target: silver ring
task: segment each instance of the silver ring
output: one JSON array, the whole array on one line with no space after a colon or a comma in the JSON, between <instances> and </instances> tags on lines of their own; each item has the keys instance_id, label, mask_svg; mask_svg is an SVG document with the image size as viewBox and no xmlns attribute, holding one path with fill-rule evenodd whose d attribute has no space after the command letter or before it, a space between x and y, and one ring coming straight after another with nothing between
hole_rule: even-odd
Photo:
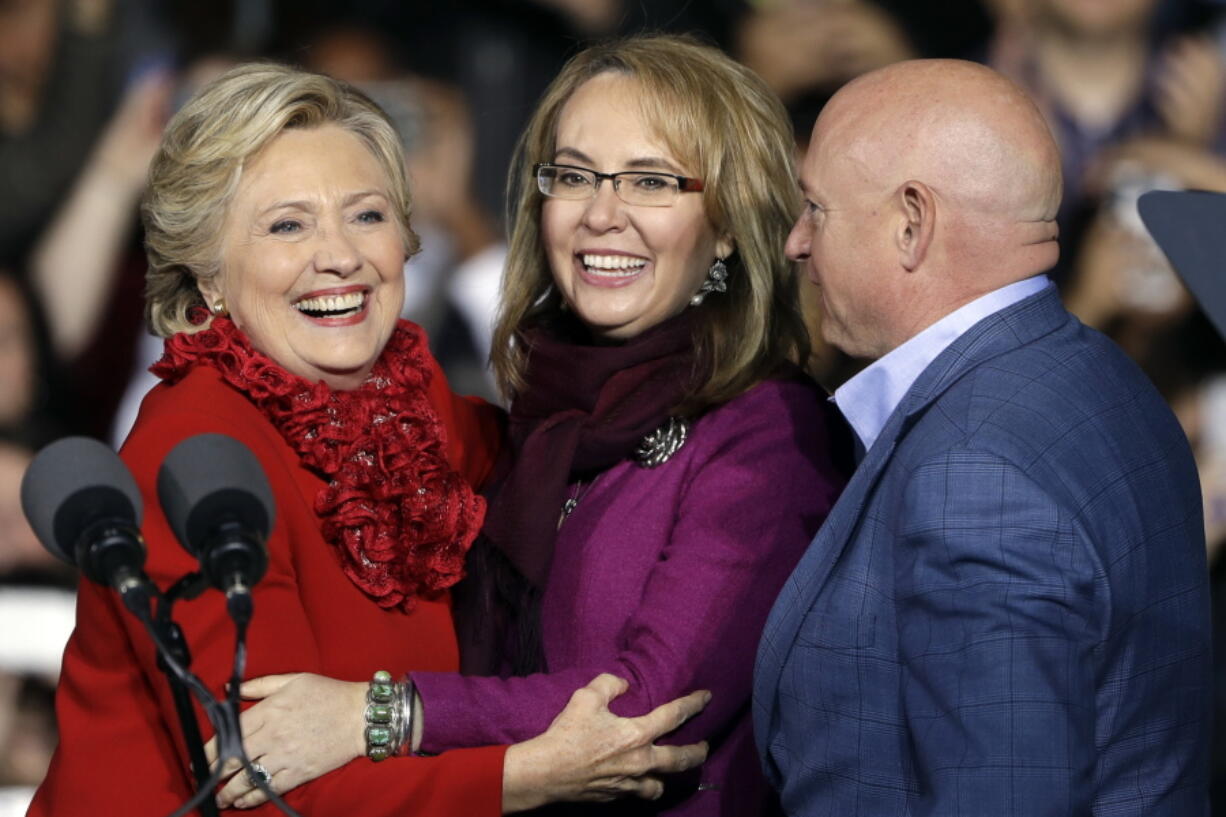
<instances>
[{"instance_id":1,"label":"silver ring","mask_svg":"<svg viewBox=\"0 0 1226 817\"><path fill-rule=\"evenodd\" d=\"M271 775L266 768L257 762L252 762L246 772L246 777L247 781L252 788L259 788L261 784L267 785L271 780Z\"/></svg>"}]
</instances>

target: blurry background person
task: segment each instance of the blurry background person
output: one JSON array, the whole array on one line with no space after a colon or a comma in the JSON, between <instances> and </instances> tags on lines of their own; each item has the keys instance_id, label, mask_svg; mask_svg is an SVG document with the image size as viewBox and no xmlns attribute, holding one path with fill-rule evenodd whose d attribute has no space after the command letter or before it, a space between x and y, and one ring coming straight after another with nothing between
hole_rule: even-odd
<instances>
[{"instance_id":1,"label":"blurry background person","mask_svg":"<svg viewBox=\"0 0 1226 817\"><path fill-rule=\"evenodd\" d=\"M803 140L805 119L813 118L826 99L844 83L860 74L919 54L910 36L894 15L873 0L778 0L773 2L753 4L738 21L734 37L735 52L740 60L760 75L793 111L798 133Z\"/></svg>"},{"instance_id":2,"label":"blurry background person","mask_svg":"<svg viewBox=\"0 0 1226 817\"><path fill-rule=\"evenodd\" d=\"M43 572L50 579L68 580L71 576L37 542L20 509L20 480L34 451L62 434L63 424L51 411L50 392L57 387L55 369L41 339L41 323L23 282L10 273L0 270L0 580L11 580L24 571Z\"/></svg>"},{"instance_id":3,"label":"blurry background person","mask_svg":"<svg viewBox=\"0 0 1226 817\"><path fill-rule=\"evenodd\" d=\"M149 166L169 113L174 83L168 72L154 71L143 75L126 93L64 199L36 241L29 258L27 273L46 316L54 353L72 372L75 394L90 407L79 414L80 429L96 437L108 434L112 417L118 408L145 333L141 313L144 261L138 228L138 205ZM155 357L139 361L141 370L147 368ZM145 381L142 394L152 383Z\"/></svg>"},{"instance_id":4,"label":"blurry background person","mask_svg":"<svg viewBox=\"0 0 1226 817\"><path fill-rule=\"evenodd\" d=\"M1206 35L1195 4L1140 0L1118 0L1106 4L1095 0L1007 0L993 3L999 19L995 35L985 53L987 62L1025 87L1042 109L1061 149L1065 188L1060 217L1063 240L1075 242L1054 274L1061 283L1073 273L1077 243L1103 201L1109 205L1117 194L1127 199L1122 207L1135 217L1136 190L1160 186L1197 186L1220 183L1225 169L1218 157L1226 146L1226 64L1217 45ZM1082 316L1078 297L1073 296L1069 305ZM1100 325L1088 314L1090 325Z\"/></svg>"},{"instance_id":5,"label":"blurry background person","mask_svg":"<svg viewBox=\"0 0 1226 817\"><path fill-rule=\"evenodd\" d=\"M27 252L84 161L87 152L109 116L123 82L124 62L119 50L123 23L111 0L4 0L0 5L0 192L0 258L15 259Z\"/></svg>"},{"instance_id":6,"label":"blurry background person","mask_svg":"<svg viewBox=\"0 0 1226 817\"><path fill-rule=\"evenodd\" d=\"M0 815L23 813L34 788L45 774L56 740L51 694L59 671L60 656L72 625L74 574L44 551L20 511L20 481L35 450L58 435L61 425L53 418L50 395L55 378L38 317L23 282L9 272L0 272Z\"/></svg>"}]
</instances>

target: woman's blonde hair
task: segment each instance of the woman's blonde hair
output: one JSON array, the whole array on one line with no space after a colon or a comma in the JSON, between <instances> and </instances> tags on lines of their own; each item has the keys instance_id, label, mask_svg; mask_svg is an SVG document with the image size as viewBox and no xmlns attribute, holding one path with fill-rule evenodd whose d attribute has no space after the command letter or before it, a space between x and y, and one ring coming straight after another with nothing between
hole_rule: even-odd
<instances>
[{"instance_id":1,"label":"woman's blonde hair","mask_svg":"<svg viewBox=\"0 0 1226 817\"><path fill-rule=\"evenodd\" d=\"M547 90L519 142L509 180L508 203L511 238L491 359L500 387L510 397L521 387L528 353L522 331L558 315L564 304L554 285L541 238L541 196L534 181L533 164L554 161L556 131L562 109L578 87L595 76L612 72L631 77L640 85L642 112L673 155L704 181L704 210L717 235L731 236L736 248L728 260L727 293L711 293L696 311L695 332L696 370L706 375L678 409L690 415L727 401L778 370L785 361L805 362L810 344L800 311L796 268L785 258L784 245L800 203L794 167L794 139L788 117L779 99L758 76L717 50L688 37L656 35L634 37L593 46L570 60Z\"/></svg>"},{"instance_id":2,"label":"woman's blonde hair","mask_svg":"<svg viewBox=\"0 0 1226 817\"><path fill-rule=\"evenodd\" d=\"M410 228L411 202L400 139L385 113L370 99L346 83L321 75L273 63L254 63L235 67L203 88L170 120L150 170L148 189L141 208L149 266L146 278L146 317L153 332L164 337L183 331L197 331L208 324L193 324L188 313L205 304L197 283L216 275L220 267L220 239L226 211L239 184L244 165L285 129L335 124L354 134L367 146L387 176L389 192L404 238L407 255L417 250L417 238Z\"/></svg>"}]
</instances>

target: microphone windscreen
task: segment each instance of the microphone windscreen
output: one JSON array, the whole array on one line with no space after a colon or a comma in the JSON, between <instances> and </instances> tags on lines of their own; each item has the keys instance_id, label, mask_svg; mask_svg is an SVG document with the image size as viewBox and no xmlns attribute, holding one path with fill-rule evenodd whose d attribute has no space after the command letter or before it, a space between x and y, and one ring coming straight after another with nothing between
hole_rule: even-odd
<instances>
[{"instance_id":1,"label":"microphone windscreen","mask_svg":"<svg viewBox=\"0 0 1226 817\"><path fill-rule=\"evenodd\" d=\"M129 470L113 450L99 441L83 437L67 437L52 443L39 452L24 475L21 487L21 501L24 514L43 546L56 557L76 565L74 546L83 530L90 524L101 519L111 519L139 527L143 510L139 491Z\"/></svg>"},{"instance_id":2,"label":"microphone windscreen","mask_svg":"<svg viewBox=\"0 0 1226 817\"><path fill-rule=\"evenodd\" d=\"M232 437L216 433L194 435L180 443L164 459L158 475L158 495L164 513L178 540L190 552L198 558L212 528L222 521L237 522L263 539L267 538L273 523L275 508L271 489L260 463L247 447Z\"/></svg>"}]
</instances>

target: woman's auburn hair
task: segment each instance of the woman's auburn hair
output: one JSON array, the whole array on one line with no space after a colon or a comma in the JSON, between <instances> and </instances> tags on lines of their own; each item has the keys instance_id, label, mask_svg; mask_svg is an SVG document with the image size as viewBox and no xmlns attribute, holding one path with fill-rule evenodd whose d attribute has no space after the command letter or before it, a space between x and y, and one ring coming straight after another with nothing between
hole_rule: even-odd
<instances>
[{"instance_id":1,"label":"woman's auburn hair","mask_svg":"<svg viewBox=\"0 0 1226 817\"><path fill-rule=\"evenodd\" d=\"M411 202L400 138L385 113L362 92L331 77L265 61L236 66L201 89L169 122L149 171L148 186L141 208L148 265L146 277L146 317L151 330L161 337L204 329L209 323L194 323L192 312L206 305L197 284L218 274L221 262L221 238L227 210L238 187L244 166L284 130L334 124L359 137L385 172L392 206L398 219L408 256L417 251L418 241L410 226Z\"/></svg>"},{"instance_id":2,"label":"woman's auburn hair","mask_svg":"<svg viewBox=\"0 0 1226 817\"><path fill-rule=\"evenodd\" d=\"M612 41L591 47L571 59L545 92L517 146L510 173L507 198L510 245L490 358L501 390L510 399L523 387L523 377L530 352L523 331L559 316L565 305L553 282L542 238L541 215L542 195L536 187L533 165L554 160L556 132L561 112L577 88L593 77L608 73L624 74L639 84L642 113L672 154L704 182L704 210L717 235L730 236L735 248L728 260L727 292L710 294L696 310L694 337L697 372L705 375L676 410L691 416L728 401L779 370L788 361L804 364L809 354L809 338L800 308L797 269L784 255L784 246L800 205L794 165L795 146L792 128L782 103L759 76L715 48L686 36L648 35Z\"/></svg>"}]
</instances>

